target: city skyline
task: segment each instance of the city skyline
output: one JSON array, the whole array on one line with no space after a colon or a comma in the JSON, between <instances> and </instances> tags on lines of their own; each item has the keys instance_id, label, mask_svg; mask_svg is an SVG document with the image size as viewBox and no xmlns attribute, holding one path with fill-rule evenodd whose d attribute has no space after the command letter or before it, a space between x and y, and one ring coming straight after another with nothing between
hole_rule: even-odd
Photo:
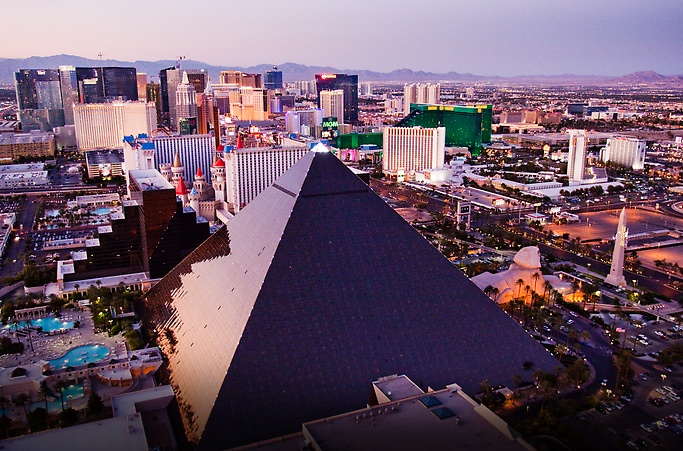
<instances>
[{"instance_id":1,"label":"city skyline","mask_svg":"<svg viewBox=\"0 0 683 451\"><path fill-rule=\"evenodd\" d=\"M154 21L145 21L144 34L108 32L101 37L102 23L92 18L92 5L81 0L74 1L68 10L36 0L27 2L36 14L31 19L34 28L49 30L56 23L69 27L68 32L52 34L48 40L43 34L26 35L24 22L12 19L5 24L7 35L24 37L4 50L3 58L73 54L95 59L102 53L105 59L144 60L176 59L180 56L214 65L249 66L271 61L276 65L286 62L385 72L403 68L441 73L450 71L488 76L553 75L567 74L617 76L648 69L666 75L683 74L683 62L670 56L680 54L683 31L675 24L683 15L680 1L662 0L653 8L647 3L633 0L594 2L583 0L560 5L534 0L518 4L497 0L484 5L433 0L419 7L411 2L379 0L370 4L349 0L342 9L303 0L294 5L275 3L257 7L245 2L227 5L211 0L201 6L208 16L202 21L202 45L182 33L173 33L167 25L184 21L187 11L174 1L142 4L124 0L105 15L110 23L130 21L131 17L155 17ZM8 18L25 15L26 5L7 4ZM268 13L258 15L258 33L254 33L254 21L241 19L263 10ZM324 33L315 34L323 17L325 24ZM422 23L414 20L419 16L430 18ZM157 37L146 41L145 36Z\"/></svg>"}]
</instances>

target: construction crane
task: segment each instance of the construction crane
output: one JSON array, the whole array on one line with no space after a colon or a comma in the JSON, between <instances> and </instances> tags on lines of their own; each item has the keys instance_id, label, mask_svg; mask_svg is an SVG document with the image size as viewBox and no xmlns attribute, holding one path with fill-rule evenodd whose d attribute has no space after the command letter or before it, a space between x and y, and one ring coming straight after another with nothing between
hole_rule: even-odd
<instances>
[{"instance_id":1,"label":"construction crane","mask_svg":"<svg viewBox=\"0 0 683 451\"><path fill-rule=\"evenodd\" d=\"M186 56L179 56L178 59L176 66L177 69L179 70L181 67L182 61L186 59Z\"/></svg>"}]
</instances>

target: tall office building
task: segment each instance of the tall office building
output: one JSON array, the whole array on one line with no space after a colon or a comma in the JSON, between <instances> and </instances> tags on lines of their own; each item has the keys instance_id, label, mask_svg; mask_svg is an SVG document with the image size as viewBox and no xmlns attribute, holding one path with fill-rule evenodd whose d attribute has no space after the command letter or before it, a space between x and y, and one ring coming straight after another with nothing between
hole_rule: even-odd
<instances>
[{"instance_id":1,"label":"tall office building","mask_svg":"<svg viewBox=\"0 0 683 451\"><path fill-rule=\"evenodd\" d=\"M238 92L230 92L230 115L234 118L244 121L252 120L257 121L267 120L269 111L267 90L261 88L241 87Z\"/></svg>"},{"instance_id":2,"label":"tall office building","mask_svg":"<svg viewBox=\"0 0 683 451\"><path fill-rule=\"evenodd\" d=\"M74 106L74 112L76 139L80 151L105 148L122 148L123 137L129 135L149 134L157 128L155 104L142 102L129 102L115 101L110 103L100 104L79 104Z\"/></svg>"},{"instance_id":3,"label":"tall office building","mask_svg":"<svg viewBox=\"0 0 683 451\"><path fill-rule=\"evenodd\" d=\"M194 86L189 83L187 73L183 71L183 77L181 82L176 89L176 121L175 126L180 129L179 123L182 119L197 118L197 111L196 92Z\"/></svg>"},{"instance_id":4,"label":"tall office building","mask_svg":"<svg viewBox=\"0 0 683 451\"><path fill-rule=\"evenodd\" d=\"M411 103L416 103L416 84L404 84L404 116L408 116L411 111L410 107Z\"/></svg>"},{"instance_id":5,"label":"tall office building","mask_svg":"<svg viewBox=\"0 0 683 451\"><path fill-rule=\"evenodd\" d=\"M73 105L79 103L78 83L75 66L59 66L60 81L60 85L64 115L65 125L74 125L74 120Z\"/></svg>"},{"instance_id":6,"label":"tall office building","mask_svg":"<svg viewBox=\"0 0 683 451\"><path fill-rule=\"evenodd\" d=\"M161 93L160 84L154 83L149 83L146 87L146 101L154 104L156 109L157 115L157 124L162 124L162 112Z\"/></svg>"},{"instance_id":7,"label":"tall office building","mask_svg":"<svg viewBox=\"0 0 683 451\"><path fill-rule=\"evenodd\" d=\"M115 100L134 101L138 100L137 74L135 67L76 67L76 74L79 92L79 101L82 103L92 104L103 103L107 101Z\"/></svg>"},{"instance_id":8,"label":"tall office building","mask_svg":"<svg viewBox=\"0 0 683 451\"><path fill-rule=\"evenodd\" d=\"M527 360L543 371L553 371L559 362L492 301L337 158L322 147L308 153L147 292L140 315L165 356L169 380L175 391L187 435L197 449L226 449L299 431L303 422L367 407L370 396L367 385L382 375L409 374L423 390L444 388L455 379L465 392L475 393L485 378L493 385L511 385Z\"/></svg>"},{"instance_id":9,"label":"tall office building","mask_svg":"<svg viewBox=\"0 0 683 451\"><path fill-rule=\"evenodd\" d=\"M336 74L315 74L318 99L318 105L320 108L320 95L321 91L329 91L342 90L344 98L344 119L346 123L355 124L358 122L358 75Z\"/></svg>"},{"instance_id":10,"label":"tall office building","mask_svg":"<svg viewBox=\"0 0 683 451\"><path fill-rule=\"evenodd\" d=\"M176 155L178 155L184 166L182 175L184 180L191 181L197 168L201 168L204 174L209 174L216 154L216 143L214 137L208 134L201 135L197 134L195 135L171 136L155 136L150 138L154 144L155 148L155 168L161 171L161 165L173 163Z\"/></svg>"},{"instance_id":11,"label":"tall office building","mask_svg":"<svg viewBox=\"0 0 683 451\"><path fill-rule=\"evenodd\" d=\"M616 137L607 139L606 147L601 150L601 162L612 162L636 170L640 170L644 169L644 165L647 146L645 140L631 137Z\"/></svg>"},{"instance_id":12,"label":"tall office building","mask_svg":"<svg viewBox=\"0 0 683 451\"><path fill-rule=\"evenodd\" d=\"M446 131L444 127L433 128L411 127L389 127L384 130L383 141L383 172L402 178L404 176L409 178L417 171L443 167L445 159L445 141Z\"/></svg>"},{"instance_id":13,"label":"tall office building","mask_svg":"<svg viewBox=\"0 0 683 451\"><path fill-rule=\"evenodd\" d=\"M137 73L136 77L137 85L138 96L138 100L146 101L148 78L146 73Z\"/></svg>"},{"instance_id":14,"label":"tall office building","mask_svg":"<svg viewBox=\"0 0 683 451\"><path fill-rule=\"evenodd\" d=\"M337 117L338 123L342 124L345 123L344 108L344 90L335 90L333 91L321 91L320 96L319 103L325 117Z\"/></svg>"},{"instance_id":15,"label":"tall office building","mask_svg":"<svg viewBox=\"0 0 683 451\"><path fill-rule=\"evenodd\" d=\"M236 84L241 87L264 88L261 74L250 74L239 71L229 70L221 71L219 78L220 84Z\"/></svg>"},{"instance_id":16,"label":"tall office building","mask_svg":"<svg viewBox=\"0 0 683 451\"><path fill-rule=\"evenodd\" d=\"M207 73L202 69L179 69L175 67L162 69L159 74L161 89L161 101L163 112L164 122L168 123L175 130L179 119L176 112L176 93L178 86L183 80L183 73L186 73L188 81L194 88L196 92L204 92L208 81Z\"/></svg>"},{"instance_id":17,"label":"tall office building","mask_svg":"<svg viewBox=\"0 0 683 451\"><path fill-rule=\"evenodd\" d=\"M235 149L225 154L226 172L226 199L230 209L237 213L243 208L309 151L309 146L285 146L272 148L262 148L258 147Z\"/></svg>"},{"instance_id":18,"label":"tall office building","mask_svg":"<svg viewBox=\"0 0 683 451\"><path fill-rule=\"evenodd\" d=\"M40 130L45 132L50 131L54 128L65 125L65 120L61 92L59 71L52 69L23 69L14 73L16 94L18 106L18 118L22 125L22 131Z\"/></svg>"},{"instance_id":19,"label":"tall office building","mask_svg":"<svg viewBox=\"0 0 683 451\"><path fill-rule=\"evenodd\" d=\"M569 148L567 173L570 183L580 183L587 178L586 169L587 156L586 151L586 143L587 139L585 130L580 130L573 129L568 130L569 138Z\"/></svg>"},{"instance_id":20,"label":"tall office building","mask_svg":"<svg viewBox=\"0 0 683 451\"><path fill-rule=\"evenodd\" d=\"M216 147L220 146L220 126L218 106L213 93L211 84L208 84L205 92L196 94L197 102L198 134L210 134L213 129L216 139Z\"/></svg>"},{"instance_id":21,"label":"tall office building","mask_svg":"<svg viewBox=\"0 0 683 451\"><path fill-rule=\"evenodd\" d=\"M282 77L282 71L279 71L275 65L273 68L268 70L264 73L263 82L264 88L271 90L283 88Z\"/></svg>"},{"instance_id":22,"label":"tall office building","mask_svg":"<svg viewBox=\"0 0 683 451\"><path fill-rule=\"evenodd\" d=\"M428 104L435 105L440 103L440 84L434 84L429 83L425 84L408 84L404 85L404 113L406 116L411 112L410 104Z\"/></svg>"},{"instance_id":23,"label":"tall office building","mask_svg":"<svg viewBox=\"0 0 683 451\"><path fill-rule=\"evenodd\" d=\"M313 109L289 111L285 114L285 123L286 129L289 133L302 134L308 134L313 127L321 125L324 114L322 109L318 108ZM307 133L304 133L303 128L306 128Z\"/></svg>"}]
</instances>

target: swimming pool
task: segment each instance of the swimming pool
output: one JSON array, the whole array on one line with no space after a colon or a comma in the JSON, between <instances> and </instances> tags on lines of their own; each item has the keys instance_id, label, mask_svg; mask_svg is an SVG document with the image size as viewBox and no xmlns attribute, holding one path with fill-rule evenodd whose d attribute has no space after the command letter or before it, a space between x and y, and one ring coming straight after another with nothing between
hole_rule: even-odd
<instances>
[{"instance_id":1,"label":"swimming pool","mask_svg":"<svg viewBox=\"0 0 683 451\"><path fill-rule=\"evenodd\" d=\"M100 345L86 345L73 348L60 358L49 360L51 366L57 369L71 367L77 367L89 363L93 363L101 361L109 355L110 351L107 347Z\"/></svg>"},{"instance_id":2,"label":"swimming pool","mask_svg":"<svg viewBox=\"0 0 683 451\"><path fill-rule=\"evenodd\" d=\"M100 208L90 212L93 214L100 216L108 215L111 211L109 208L100 207Z\"/></svg>"},{"instance_id":3,"label":"swimming pool","mask_svg":"<svg viewBox=\"0 0 683 451\"><path fill-rule=\"evenodd\" d=\"M31 320L29 324L34 327L42 327L43 332L47 333L62 329L73 329L74 325L74 321L63 321L62 319L53 317L40 318L42 319Z\"/></svg>"},{"instance_id":4,"label":"swimming pool","mask_svg":"<svg viewBox=\"0 0 683 451\"><path fill-rule=\"evenodd\" d=\"M83 384L70 384L62 390L63 404L64 409L68 408L71 401L84 397L84 388ZM53 400L48 402L48 412L53 413L62 411L62 401L59 396L59 391L54 388L54 384L48 384ZM32 403L30 406L29 411L33 411L37 408L45 408L45 402L41 400Z\"/></svg>"},{"instance_id":5,"label":"swimming pool","mask_svg":"<svg viewBox=\"0 0 683 451\"><path fill-rule=\"evenodd\" d=\"M17 329L21 330L30 326L33 327L41 327L43 332L48 333L62 329L74 329L74 321L66 321L59 318L51 317L44 318L27 321L20 321L17 326L11 322L3 327L5 329L13 331Z\"/></svg>"}]
</instances>

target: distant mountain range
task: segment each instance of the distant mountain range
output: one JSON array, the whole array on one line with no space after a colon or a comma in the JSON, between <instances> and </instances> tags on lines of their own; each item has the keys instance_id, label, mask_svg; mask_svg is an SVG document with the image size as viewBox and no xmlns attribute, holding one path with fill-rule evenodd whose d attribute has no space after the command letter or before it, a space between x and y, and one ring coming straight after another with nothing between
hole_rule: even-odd
<instances>
[{"instance_id":1,"label":"distant mountain range","mask_svg":"<svg viewBox=\"0 0 683 451\"><path fill-rule=\"evenodd\" d=\"M505 77L499 76L484 76L467 73L450 72L446 73L437 73L400 69L385 73L365 70L346 69L318 66L308 66L292 63L285 63L277 66L283 73L283 81L312 80L316 73L343 73L358 74L360 82L430 82L447 81L468 83L481 82L500 83L558 85L574 84L601 85L626 84L650 84L683 86L683 75L666 76L650 71L637 72L618 77L565 74L552 76L538 75ZM66 65L87 67L92 66L134 66L139 73L145 73L153 77L153 81L158 82L159 70L177 65L174 60L149 61L135 61L99 60L70 55L57 55L44 57L32 57L24 59L10 59L0 58L0 84L14 84L13 73L19 69L34 69L57 68L61 65ZM194 69L205 69L214 83L218 83L221 70L239 70L249 73L262 73L273 65L263 64L249 67L227 66L216 66L193 60L183 60L182 67Z\"/></svg>"}]
</instances>

